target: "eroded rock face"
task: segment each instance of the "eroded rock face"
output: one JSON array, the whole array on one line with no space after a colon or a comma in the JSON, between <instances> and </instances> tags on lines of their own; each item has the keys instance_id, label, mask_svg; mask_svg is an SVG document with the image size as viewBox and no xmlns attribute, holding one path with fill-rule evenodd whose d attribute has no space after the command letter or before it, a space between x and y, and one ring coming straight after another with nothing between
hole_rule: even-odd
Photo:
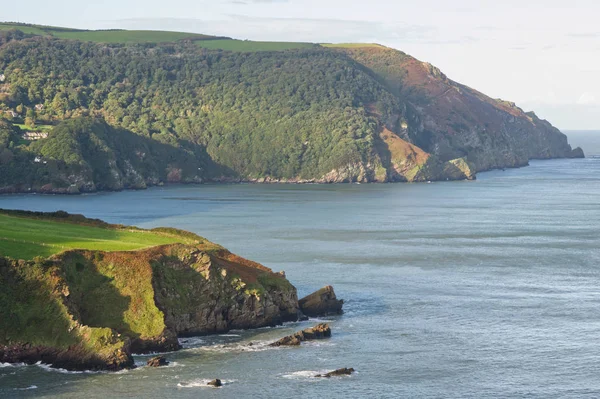
<instances>
[{"instance_id":1,"label":"eroded rock face","mask_svg":"<svg viewBox=\"0 0 600 399\"><path fill-rule=\"evenodd\" d=\"M326 286L311 294L299 300L299 305L300 309L306 316L313 317L317 317L332 314L342 314L343 312L342 308L344 301L342 300L338 300L332 286Z\"/></svg>"},{"instance_id":2,"label":"eroded rock face","mask_svg":"<svg viewBox=\"0 0 600 399\"><path fill-rule=\"evenodd\" d=\"M301 344L301 342L313 340L323 339L331 337L331 329L328 324L322 323L310 328L306 329L285 337L269 345L274 347L285 346L297 346Z\"/></svg>"},{"instance_id":3,"label":"eroded rock face","mask_svg":"<svg viewBox=\"0 0 600 399\"><path fill-rule=\"evenodd\" d=\"M296 290L284 277L265 268L256 268L237 263L228 251L218 251L211 254L189 248L177 248L169 255L159 257L153 264L153 280L156 304L165 316L165 324L180 336L226 332L232 329L243 329L277 325L287 321L296 321L298 306Z\"/></svg>"}]
</instances>

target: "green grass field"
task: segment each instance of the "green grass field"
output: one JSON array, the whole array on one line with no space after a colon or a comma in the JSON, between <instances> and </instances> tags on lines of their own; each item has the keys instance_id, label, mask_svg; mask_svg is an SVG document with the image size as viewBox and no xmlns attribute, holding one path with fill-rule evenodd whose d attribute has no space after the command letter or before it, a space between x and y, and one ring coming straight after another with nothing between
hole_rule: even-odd
<instances>
[{"instance_id":1,"label":"green grass field","mask_svg":"<svg viewBox=\"0 0 600 399\"><path fill-rule=\"evenodd\" d=\"M105 43L159 43L174 42L185 39L198 40L213 38L214 36L192 33L165 31L141 30L88 30L68 29L49 26L33 26L18 24L4 23L0 23L0 30L9 30L16 29L28 34L58 37L56 38Z\"/></svg>"},{"instance_id":2,"label":"green grass field","mask_svg":"<svg viewBox=\"0 0 600 399\"><path fill-rule=\"evenodd\" d=\"M194 240L172 234L147 231L141 230L113 229L74 224L66 222L5 215L0 213L0 255L18 259L31 259L37 256L46 257L70 249L82 249L112 251L137 250L159 245L175 243L188 243Z\"/></svg>"},{"instance_id":3,"label":"green grass field","mask_svg":"<svg viewBox=\"0 0 600 399\"><path fill-rule=\"evenodd\" d=\"M385 48L385 46L373 43L344 43L334 44L326 43L322 43L321 46L329 48L363 48L368 47L381 48Z\"/></svg>"},{"instance_id":4,"label":"green grass field","mask_svg":"<svg viewBox=\"0 0 600 399\"><path fill-rule=\"evenodd\" d=\"M18 127L22 130L28 132L38 132L40 131L45 132L49 132L53 129L54 125L37 125L33 128L23 124L13 124L13 125Z\"/></svg>"},{"instance_id":5,"label":"green grass field","mask_svg":"<svg viewBox=\"0 0 600 399\"><path fill-rule=\"evenodd\" d=\"M0 30L11 30L15 29L20 30L25 33L28 34L43 35L47 35L47 33L43 30L38 27L21 25L15 24L0 23Z\"/></svg>"},{"instance_id":6,"label":"green grass field","mask_svg":"<svg viewBox=\"0 0 600 399\"><path fill-rule=\"evenodd\" d=\"M200 40L212 37L210 36L192 33L159 31L130 31L126 30L110 31L63 31L47 30L51 35L58 38L105 43L153 43L174 42L185 39L196 40Z\"/></svg>"},{"instance_id":7,"label":"green grass field","mask_svg":"<svg viewBox=\"0 0 600 399\"><path fill-rule=\"evenodd\" d=\"M229 51L240 52L276 51L280 51L292 49L309 48L314 47L316 44L306 43L282 42L271 42L249 41L230 39L219 39L215 40L200 40L195 42L195 44L203 48L210 49L217 49Z\"/></svg>"}]
</instances>

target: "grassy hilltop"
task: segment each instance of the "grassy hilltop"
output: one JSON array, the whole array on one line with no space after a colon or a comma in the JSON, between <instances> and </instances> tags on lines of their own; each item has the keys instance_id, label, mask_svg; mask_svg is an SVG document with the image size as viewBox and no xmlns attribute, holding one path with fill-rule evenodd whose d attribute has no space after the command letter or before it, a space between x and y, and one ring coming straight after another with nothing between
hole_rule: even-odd
<instances>
[{"instance_id":1,"label":"grassy hilltop","mask_svg":"<svg viewBox=\"0 0 600 399\"><path fill-rule=\"evenodd\" d=\"M145 249L153 246L177 243L193 244L198 243L199 239L194 240L175 233L169 233L162 231L149 231L127 227L120 227L103 224L95 225L90 223L76 224L77 218L60 218L61 212L56 218L40 217L24 217L14 212L4 212L0 211L0 256L29 260L37 256L47 257L71 249L80 249L110 251L121 251Z\"/></svg>"},{"instance_id":2,"label":"grassy hilltop","mask_svg":"<svg viewBox=\"0 0 600 399\"><path fill-rule=\"evenodd\" d=\"M234 255L222 247L191 233L168 228L144 230L133 227L114 225L63 212L45 213L0 210L0 320L11 322L0 323L0 362L42 362L69 369L105 369L116 370L133 365L131 353L178 350L177 336L224 332L234 328L250 328L274 325L297 318L298 302L295 288L282 276L261 265Z\"/></svg>"}]
</instances>

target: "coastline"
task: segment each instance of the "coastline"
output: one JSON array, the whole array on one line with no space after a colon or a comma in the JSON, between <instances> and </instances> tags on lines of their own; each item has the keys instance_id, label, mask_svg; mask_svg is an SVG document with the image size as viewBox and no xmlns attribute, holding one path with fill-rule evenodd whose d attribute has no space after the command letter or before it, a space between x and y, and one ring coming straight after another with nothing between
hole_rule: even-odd
<instances>
[{"instance_id":1,"label":"coastline","mask_svg":"<svg viewBox=\"0 0 600 399\"><path fill-rule=\"evenodd\" d=\"M412 181L391 180L387 181L370 180L364 181L330 181L323 179L280 179L268 177L249 179L228 177L224 177L217 179L213 179L172 182L147 182L144 187L124 187L121 189L114 189L88 190L72 192L67 188L36 190L29 189L25 190L4 187L0 188L0 196L26 194L75 196L79 195L128 191L142 191L151 188L169 186L177 186L181 185L186 186L247 184L288 185L299 185L308 184L321 185L354 184L413 184L452 181L468 181L477 179L476 174L472 178L454 179L447 178L434 180ZM496 170L517 169L530 166L529 162L539 160L548 161L566 159L585 159L585 156L581 157L567 157L533 158L529 159L527 163L520 165L513 165L502 167L486 169L477 171L477 174Z\"/></svg>"}]
</instances>

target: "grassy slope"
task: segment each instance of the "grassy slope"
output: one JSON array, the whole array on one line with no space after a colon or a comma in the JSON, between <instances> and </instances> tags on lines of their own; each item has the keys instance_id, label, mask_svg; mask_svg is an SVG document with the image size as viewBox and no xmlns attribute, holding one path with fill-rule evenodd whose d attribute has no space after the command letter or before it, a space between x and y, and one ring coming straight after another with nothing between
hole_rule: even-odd
<instances>
[{"instance_id":1,"label":"grassy slope","mask_svg":"<svg viewBox=\"0 0 600 399\"><path fill-rule=\"evenodd\" d=\"M40 132L40 131L44 132L44 131L48 132L52 130L54 126L53 125L49 125L37 124L33 128L24 124L18 124L14 123L13 125L19 127L22 131L29 132Z\"/></svg>"},{"instance_id":2,"label":"grassy slope","mask_svg":"<svg viewBox=\"0 0 600 399\"><path fill-rule=\"evenodd\" d=\"M0 213L0 256L6 256L21 259L32 259L36 256L49 256L70 249L82 249L112 251L136 250L154 246L179 242L186 243L192 240L171 233L107 228L67 223L56 221L11 216Z\"/></svg>"},{"instance_id":3,"label":"grassy slope","mask_svg":"<svg viewBox=\"0 0 600 399\"><path fill-rule=\"evenodd\" d=\"M186 39L199 40L208 38L211 36L190 33L178 32L156 31L130 31L126 30L110 31L68 31L66 32L49 30L52 36L63 39L69 39L85 41L90 41L104 43L141 43L164 42L173 42Z\"/></svg>"},{"instance_id":4,"label":"grassy slope","mask_svg":"<svg viewBox=\"0 0 600 399\"><path fill-rule=\"evenodd\" d=\"M229 51L245 52L268 51L280 51L292 49L308 48L316 46L314 45L316 44L295 42L272 42L248 41L229 39L221 39L217 40L203 40L194 42L200 47L210 49L217 49Z\"/></svg>"},{"instance_id":5,"label":"grassy slope","mask_svg":"<svg viewBox=\"0 0 600 399\"><path fill-rule=\"evenodd\" d=\"M173 42L186 39L196 40L200 40L213 38L213 36L193 33L165 31L143 30L89 30L67 29L48 26L27 25L7 23L0 23L0 30L9 30L16 29L28 34L47 36L52 36L63 39L67 39L105 43L142 43L165 42Z\"/></svg>"},{"instance_id":6,"label":"grassy slope","mask_svg":"<svg viewBox=\"0 0 600 399\"><path fill-rule=\"evenodd\" d=\"M40 28L39 27L31 26L20 25L8 23L0 23L0 30L11 30L16 29L20 30L24 33L28 34L43 35L47 35L47 33Z\"/></svg>"},{"instance_id":7,"label":"grassy slope","mask_svg":"<svg viewBox=\"0 0 600 399\"><path fill-rule=\"evenodd\" d=\"M376 48L385 48L385 46L373 43L333 43L335 44L327 43L323 43L319 45L323 46L321 47L334 48L371 48L369 47Z\"/></svg>"}]
</instances>

